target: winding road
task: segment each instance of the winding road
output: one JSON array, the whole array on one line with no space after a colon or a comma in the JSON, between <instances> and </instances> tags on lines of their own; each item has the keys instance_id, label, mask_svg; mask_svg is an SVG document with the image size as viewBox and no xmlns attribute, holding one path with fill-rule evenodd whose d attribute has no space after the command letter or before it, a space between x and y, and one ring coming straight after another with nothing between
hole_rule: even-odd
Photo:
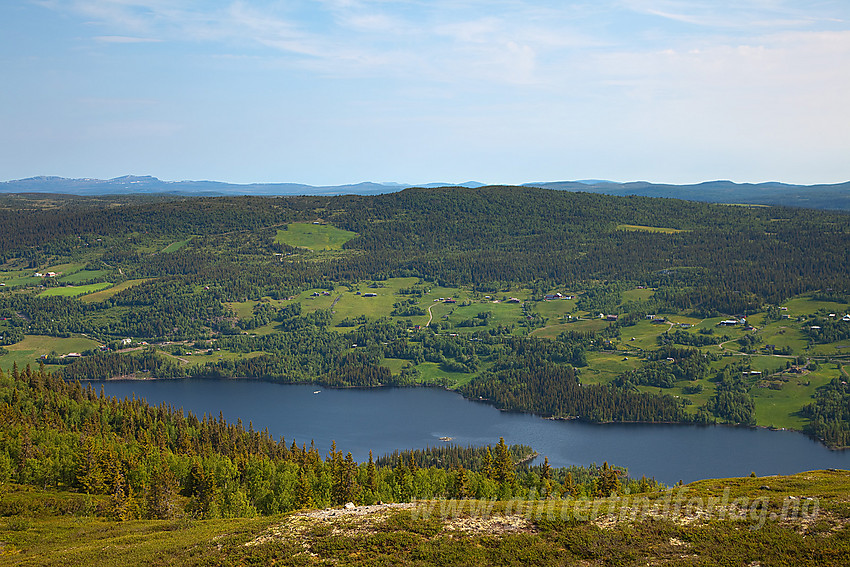
<instances>
[{"instance_id":1,"label":"winding road","mask_svg":"<svg viewBox=\"0 0 850 567\"><path fill-rule=\"evenodd\" d=\"M429 327L432 321L433 317L431 310L434 305L434 303L432 303L427 309L429 316L428 322L426 323L426 327Z\"/></svg>"}]
</instances>

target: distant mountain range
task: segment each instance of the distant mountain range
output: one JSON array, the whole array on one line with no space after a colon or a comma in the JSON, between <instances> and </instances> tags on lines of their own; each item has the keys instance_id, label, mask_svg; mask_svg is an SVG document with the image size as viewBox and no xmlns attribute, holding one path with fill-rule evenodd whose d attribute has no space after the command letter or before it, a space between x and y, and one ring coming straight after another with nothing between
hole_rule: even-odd
<instances>
[{"instance_id":1,"label":"distant mountain range","mask_svg":"<svg viewBox=\"0 0 850 567\"><path fill-rule=\"evenodd\" d=\"M163 181L153 176L124 176L106 180L94 179L75 179L39 176L31 178L0 182L0 193L51 193L55 194L94 195L162 194L216 196L233 195L330 195L351 194L370 195L395 192L412 187L436 187L456 185L472 188L480 187L485 184L472 181L459 184L444 183L408 184L367 182L347 185L320 186L292 183L235 184L211 181ZM646 182L631 182L623 183L600 180L583 180L577 181L535 182L522 185L560 190L590 192L621 196L632 195L673 198L706 202L795 206L806 208L850 211L850 182L827 185L796 185L773 182L754 184L741 184L728 181L712 181L690 185L657 184Z\"/></svg>"},{"instance_id":2,"label":"distant mountain range","mask_svg":"<svg viewBox=\"0 0 850 567\"><path fill-rule=\"evenodd\" d=\"M86 178L78 179L41 176L5 182L0 183L0 193L44 193L86 195L168 194L216 196L233 195L324 195L357 194L366 195L395 192L411 186L402 184L387 184L367 182L347 185L329 186L316 186L293 183L271 183L239 184L211 181L164 181L152 176L124 176L106 180ZM464 186L479 187L481 183L472 183ZM443 186L452 184L431 184L427 186Z\"/></svg>"}]
</instances>

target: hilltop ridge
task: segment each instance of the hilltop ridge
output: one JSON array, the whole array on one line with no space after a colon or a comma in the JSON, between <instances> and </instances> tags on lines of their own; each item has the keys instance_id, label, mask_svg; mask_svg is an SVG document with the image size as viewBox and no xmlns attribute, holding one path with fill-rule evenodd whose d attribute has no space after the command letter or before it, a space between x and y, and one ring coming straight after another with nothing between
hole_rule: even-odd
<instances>
[{"instance_id":1,"label":"hilltop ridge","mask_svg":"<svg viewBox=\"0 0 850 567\"><path fill-rule=\"evenodd\" d=\"M319 195L374 195L391 193L414 187L427 188L454 186L477 188L487 185L476 181L467 181L459 184L444 182L419 184L362 182L350 184L318 186L298 183L259 183L241 184L204 180L164 181L152 176L127 175L109 179L81 178L75 179L53 176L41 176L0 182L0 193L48 193L86 196L105 195L158 194L209 196L253 195L258 196ZM671 198L715 203L777 205L830 210L850 210L850 182L831 184L799 185L779 182L739 183L727 180L717 180L685 185L654 183L643 181L621 182L593 179L572 181L530 182L521 186L580 192L588 192L622 196L630 195Z\"/></svg>"}]
</instances>

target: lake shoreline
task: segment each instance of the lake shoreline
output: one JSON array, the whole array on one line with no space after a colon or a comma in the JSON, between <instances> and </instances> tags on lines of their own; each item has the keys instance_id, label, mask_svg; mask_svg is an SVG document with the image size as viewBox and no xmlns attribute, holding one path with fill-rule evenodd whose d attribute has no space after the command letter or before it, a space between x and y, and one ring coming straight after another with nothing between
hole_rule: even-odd
<instances>
[{"instance_id":1,"label":"lake shoreline","mask_svg":"<svg viewBox=\"0 0 850 567\"><path fill-rule=\"evenodd\" d=\"M285 438L287 443L315 441L317 447L330 447L333 441L359 460L366 460L370 450L377 455L443 445L439 438L450 437L460 446L492 446L502 436L508 444L528 445L540 454L535 463L547 456L552 467L608 463L627 467L631 475L653 477L664 483L750 475L791 474L815 468L850 469L850 452L828 450L823 444L795 431L785 435L760 428L720 427L684 427L680 424L607 423L604 428L595 423L573 420L554 420L527 413L498 411L493 405L465 398L443 387L323 388L318 396L316 384L286 384L250 378L225 379L101 380L107 396L142 399L155 406L163 403L199 417L224 415L227 421L252 423L255 430L267 429L276 438Z\"/></svg>"},{"instance_id":2,"label":"lake shoreline","mask_svg":"<svg viewBox=\"0 0 850 567\"><path fill-rule=\"evenodd\" d=\"M407 386L384 385L372 386L327 386L314 382L307 381L301 382L282 382L260 378L246 377L182 377L170 378L138 377L134 375L126 375L100 379L84 380L88 382L109 382L122 381L129 382L182 381L186 380L235 382L242 381L285 385L318 386L332 390L377 390L390 388L409 389L424 388L441 390L454 393L471 402L481 403L502 412L533 416L543 420L568 422L573 421L593 425L658 425L681 426L726 427L745 429L762 430L781 432L785 431L797 433L817 442L830 451L841 452L848 450L850 446L842 447L834 447L827 444L823 439L809 434L802 430L791 428L778 428L761 425L748 425L724 423L702 423L667 421L594 421L585 419L580 416L547 416L515 409L498 408L490 400L479 398L467 398L455 390L444 386L419 384Z\"/></svg>"}]
</instances>

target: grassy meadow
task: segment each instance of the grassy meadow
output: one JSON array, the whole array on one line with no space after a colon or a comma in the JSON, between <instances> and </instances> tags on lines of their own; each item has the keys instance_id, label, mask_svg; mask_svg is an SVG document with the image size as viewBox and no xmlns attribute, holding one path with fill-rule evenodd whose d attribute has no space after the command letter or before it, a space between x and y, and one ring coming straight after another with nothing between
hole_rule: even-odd
<instances>
[{"instance_id":1,"label":"grassy meadow","mask_svg":"<svg viewBox=\"0 0 850 567\"><path fill-rule=\"evenodd\" d=\"M2 347L8 352L0 357L0 365L5 369L10 369L16 362L19 368L23 368L28 364L37 366L39 358L43 355L54 353L61 355L74 352L78 353L99 347L101 343L86 337L76 337L62 338L33 335L28 335L20 342Z\"/></svg>"},{"instance_id":2,"label":"grassy meadow","mask_svg":"<svg viewBox=\"0 0 850 567\"><path fill-rule=\"evenodd\" d=\"M71 284L77 284L87 282L96 279L104 277L110 274L110 270L100 269L102 270L83 270L64 276L57 278L61 282Z\"/></svg>"},{"instance_id":3,"label":"grassy meadow","mask_svg":"<svg viewBox=\"0 0 850 567\"><path fill-rule=\"evenodd\" d=\"M279 229L275 241L276 242L299 248L307 248L311 250L342 250L342 245L358 235L355 233L325 224L301 223L291 223L284 229Z\"/></svg>"},{"instance_id":4,"label":"grassy meadow","mask_svg":"<svg viewBox=\"0 0 850 567\"><path fill-rule=\"evenodd\" d=\"M103 301L126 289L145 282L150 281L150 278L127 280L113 286L91 293L79 298L81 301L89 303Z\"/></svg>"},{"instance_id":5,"label":"grassy meadow","mask_svg":"<svg viewBox=\"0 0 850 567\"><path fill-rule=\"evenodd\" d=\"M43 297L53 297L57 296L68 297L75 297L99 291L107 288L111 286L111 284L107 282L81 285L71 285L45 289L42 293L38 294Z\"/></svg>"},{"instance_id":6,"label":"grassy meadow","mask_svg":"<svg viewBox=\"0 0 850 567\"><path fill-rule=\"evenodd\" d=\"M164 253L171 253L176 252L184 247L190 243L191 238L183 240L173 242L161 250Z\"/></svg>"}]
</instances>

